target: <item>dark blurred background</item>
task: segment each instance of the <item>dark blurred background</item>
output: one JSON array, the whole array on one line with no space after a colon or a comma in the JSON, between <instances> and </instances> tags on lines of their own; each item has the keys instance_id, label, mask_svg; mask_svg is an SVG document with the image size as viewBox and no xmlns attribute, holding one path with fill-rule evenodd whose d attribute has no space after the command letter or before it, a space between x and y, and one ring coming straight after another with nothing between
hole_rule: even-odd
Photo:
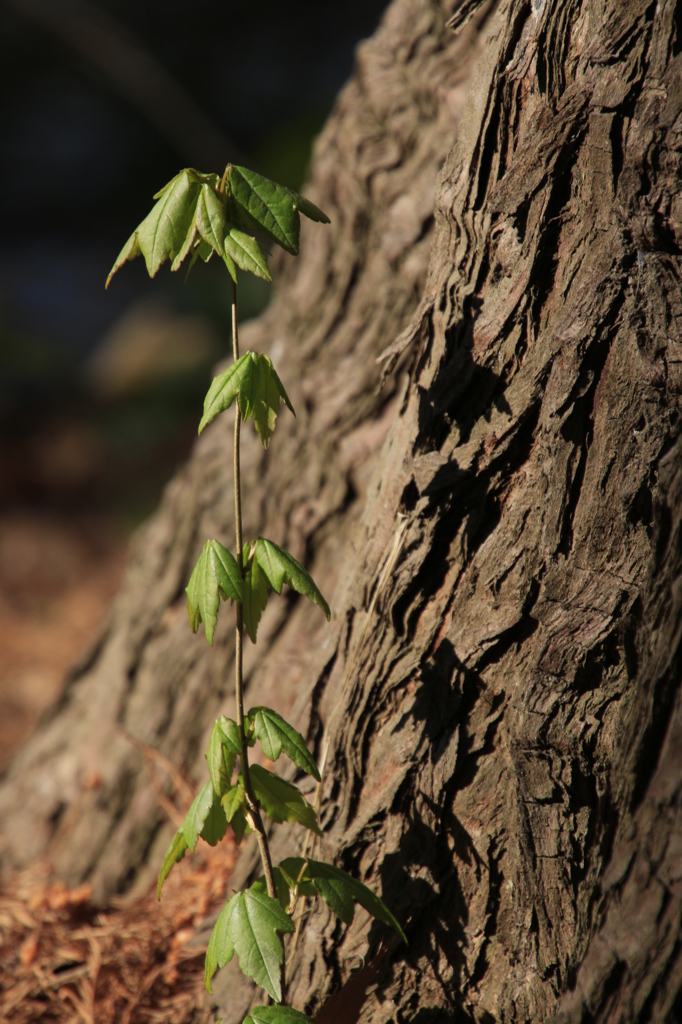
<instances>
[{"instance_id":1,"label":"dark blurred background","mask_svg":"<svg viewBox=\"0 0 682 1024\"><path fill-rule=\"evenodd\" d=\"M312 144L353 65L355 45L374 31L387 0L346 0L341 4L232 0L0 0L0 643L0 768L60 692L67 668L97 630L120 580L129 534L155 506L163 486L189 451L213 365L229 348L229 294L225 274L215 261L195 269L187 281L164 268L152 284L140 259L119 273L106 293L103 282L121 246L152 206L152 195L184 165L218 172L231 159L297 189L303 184ZM268 303L269 286L242 275L241 317L255 316Z\"/></svg>"}]
</instances>

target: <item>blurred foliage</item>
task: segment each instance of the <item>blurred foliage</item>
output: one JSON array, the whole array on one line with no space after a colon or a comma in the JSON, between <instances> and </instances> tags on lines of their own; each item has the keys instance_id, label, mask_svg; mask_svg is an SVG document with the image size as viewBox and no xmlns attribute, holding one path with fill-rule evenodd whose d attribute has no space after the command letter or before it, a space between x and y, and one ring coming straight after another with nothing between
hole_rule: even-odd
<instances>
[{"instance_id":1,"label":"blurred foliage","mask_svg":"<svg viewBox=\"0 0 682 1024\"><path fill-rule=\"evenodd\" d=\"M103 282L124 237L145 214L159 182L169 180L182 163L216 171L229 160L243 162L294 189L304 181L311 145L352 66L354 46L375 29L386 0L348 0L341 6L304 0L283 6L271 0L233 0L221 5L198 0L68 0L4 0L0 5L0 210L4 226L0 246L0 509L25 502L114 503L127 523L150 511L164 482L187 453L195 435L197 401L206 390L215 361L229 351L230 294L220 267L209 265L182 285L182 275L159 274L160 292L177 318L201 317L217 342L204 348L204 362L154 381L141 376L137 387L104 396L92 389L91 362L131 312L143 306L150 294L144 267L135 267L106 294ZM58 473L46 470L36 430L47 440L69 422L72 435L88 435L87 449L101 454L82 475L65 473L65 487L54 487ZM243 274L240 285L241 319L259 314L269 299L270 285ZM174 120L164 115L164 87L186 98L185 112ZM204 166L199 152L218 153L216 166ZM40 407L39 427L25 410Z\"/></svg>"}]
</instances>

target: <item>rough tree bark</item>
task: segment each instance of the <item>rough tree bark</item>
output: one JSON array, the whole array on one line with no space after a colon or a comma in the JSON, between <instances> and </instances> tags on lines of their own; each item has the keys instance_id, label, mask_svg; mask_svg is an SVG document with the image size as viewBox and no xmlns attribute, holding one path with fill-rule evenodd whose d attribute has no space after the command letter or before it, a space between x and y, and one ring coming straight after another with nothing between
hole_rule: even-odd
<instances>
[{"instance_id":1,"label":"rough tree bark","mask_svg":"<svg viewBox=\"0 0 682 1024\"><path fill-rule=\"evenodd\" d=\"M316 907L292 963L293 1004L320 1012L320 1021L472 1020L664 1021L682 983L682 657L682 301L681 296L682 18L674 0L464 0L395 0L374 39L360 49L357 68L316 148L309 194L333 215L332 229L304 234L299 262L280 258L278 296L243 344L272 351L292 387L298 422L281 417L271 452L245 451L248 533L264 532L305 560L334 604L332 628L302 604L271 603L247 665L253 702L267 701L299 719L325 768L321 801L326 853L379 889L406 926L411 946L402 949L360 913L348 929ZM188 637L182 588L205 536L230 536L229 425L218 422L203 438L142 537L106 633L74 678L60 707L16 760L0 791L5 858L13 864L52 850L56 868L71 881L91 877L100 896L146 880L168 838L143 766L114 723L178 761L198 762L213 714L229 700L232 651L226 616L215 649ZM255 993L227 970L218 990L226 1021L238 1022ZM238 868L243 878L254 868L247 849ZM289 832L276 840L282 851L297 840Z\"/></svg>"}]
</instances>

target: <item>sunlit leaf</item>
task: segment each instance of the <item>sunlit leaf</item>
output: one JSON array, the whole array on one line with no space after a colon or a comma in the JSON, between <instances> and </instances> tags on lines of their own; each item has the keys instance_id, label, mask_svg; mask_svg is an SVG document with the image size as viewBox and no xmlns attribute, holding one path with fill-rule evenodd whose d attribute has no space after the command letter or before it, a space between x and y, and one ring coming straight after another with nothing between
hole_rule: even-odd
<instances>
[{"instance_id":1,"label":"sunlit leaf","mask_svg":"<svg viewBox=\"0 0 682 1024\"><path fill-rule=\"evenodd\" d=\"M266 255L262 247L254 237L234 226L230 226L224 237L224 250L239 268L263 279L268 282L272 280L267 261Z\"/></svg>"},{"instance_id":2,"label":"sunlit leaf","mask_svg":"<svg viewBox=\"0 0 682 1024\"><path fill-rule=\"evenodd\" d=\"M196 564L187 587L189 620L193 632L197 632L199 624L204 621L207 642L212 645L221 597L241 602L243 598L243 583L238 564L234 556L217 541L208 540Z\"/></svg>"},{"instance_id":3,"label":"sunlit leaf","mask_svg":"<svg viewBox=\"0 0 682 1024\"><path fill-rule=\"evenodd\" d=\"M227 820L221 802L220 797L214 793L212 803L203 825L200 835L209 845L214 846L224 837L227 829Z\"/></svg>"},{"instance_id":4,"label":"sunlit leaf","mask_svg":"<svg viewBox=\"0 0 682 1024\"><path fill-rule=\"evenodd\" d=\"M309 573L287 552L271 541L261 537L256 541L254 558L258 563L266 576L271 587L280 595L284 582L299 593L307 597L323 610L328 620L332 617L328 605Z\"/></svg>"},{"instance_id":5,"label":"sunlit leaf","mask_svg":"<svg viewBox=\"0 0 682 1024\"><path fill-rule=\"evenodd\" d=\"M243 605L244 623L251 641L256 643L258 625L263 612L267 604L268 596L268 588L266 578L255 559L252 559L244 579L244 596Z\"/></svg>"},{"instance_id":6,"label":"sunlit leaf","mask_svg":"<svg viewBox=\"0 0 682 1024\"><path fill-rule=\"evenodd\" d=\"M295 765L319 781L320 777L316 763L309 750L302 735L290 725L276 712L266 707L251 708L247 717L254 725L255 736L260 740L264 753L269 760L276 761L283 750Z\"/></svg>"},{"instance_id":7,"label":"sunlit leaf","mask_svg":"<svg viewBox=\"0 0 682 1024\"><path fill-rule=\"evenodd\" d=\"M296 857L283 860L279 867L287 877L299 878L304 865L303 879L312 883L319 894L336 914L346 923L351 924L354 916L354 902L358 903L374 917L393 928L406 943L405 933L394 916L380 899L366 886L341 869L325 863Z\"/></svg>"},{"instance_id":8,"label":"sunlit leaf","mask_svg":"<svg viewBox=\"0 0 682 1024\"><path fill-rule=\"evenodd\" d=\"M299 251L300 213L319 222L329 223L329 218L313 204L297 193L266 178L246 168L233 165L229 168L228 176L231 194L247 223L278 243L288 252L295 255Z\"/></svg>"},{"instance_id":9,"label":"sunlit leaf","mask_svg":"<svg viewBox=\"0 0 682 1024\"><path fill-rule=\"evenodd\" d=\"M277 900L258 890L251 888L232 897L223 910L216 923L207 951L205 976L206 986L210 992L210 980L217 967L223 967L237 953L242 972L267 991L272 998L279 1001L282 997L280 971L284 953L280 934L294 931L294 925Z\"/></svg>"},{"instance_id":10,"label":"sunlit leaf","mask_svg":"<svg viewBox=\"0 0 682 1024\"><path fill-rule=\"evenodd\" d=\"M235 751L231 743L229 745L225 743L225 737L220 723L215 720L211 733L206 756L209 774L213 785L214 791L219 798L230 788L232 776L239 750Z\"/></svg>"},{"instance_id":11,"label":"sunlit leaf","mask_svg":"<svg viewBox=\"0 0 682 1024\"><path fill-rule=\"evenodd\" d=\"M159 198L152 210L135 230L119 255L107 279L107 287L112 277L124 263L140 255L144 256L149 276L154 277L163 263L168 259L172 259L182 249L193 222L196 206L202 186L192 169L184 169L157 194Z\"/></svg>"},{"instance_id":12,"label":"sunlit leaf","mask_svg":"<svg viewBox=\"0 0 682 1024\"><path fill-rule=\"evenodd\" d=\"M237 756L241 755L241 744L239 727L235 721L223 715L221 715L217 721L217 725L221 732L223 744L227 747L230 752Z\"/></svg>"},{"instance_id":13,"label":"sunlit leaf","mask_svg":"<svg viewBox=\"0 0 682 1024\"><path fill-rule=\"evenodd\" d=\"M201 789L195 798L184 819L181 830L191 851L194 852L196 845L214 801L213 785L209 779Z\"/></svg>"},{"instance_id":14,"label":"sunlit leaf","mask_svg":"<svg viewBox=\"0 0 682 1024\"><path fill-rule=\"evenodd\" d=\"M222 806L228 823L231 823L238 810L243 807L245 798L245 792L241 775L240 775L237 783L229 788L222 798Z\"/></svg>"},{"instance_id":15,"label":"sunlit leaf","mask_svg":"<svg viewBox=\"0 0 682 1024\"><path fill-rule=\"evenodd\" d=\"M181 828L174 835L166 851L158 877L157 888L157 899L161 899L161 892L163 884L175 864L182 860L188 847L188 843Z\"/></svg>"},{"instance_id":16,"label":"sunlit leaf","mask_svg":"<svg viewBox=\"0 0 682 1024\"><path fill-rule=\"evenodd\" d=\"M295 786L259 765L253 764L250 770L254 792L259 804L267 815L275 822L298 822L318 835L322 834L317 822L317 817L314 809L305 799Z\"/></svg>"},{"instance_id":17,"label":"sunlit leaf","mask_svg":"<svg viewBox=\"0 0 682 1024\"><path fill-rule=\"evenodd\" d=\"M236 810L230 822L230 827L232 828L236 842L239 845L245 835L249 834L251 831L243 806Z\"/></svg>"},{"instance_id":18,"label":"sunlit leaf","mask_svg":"<svg viewBox=\"0 0 682 1024\"><path fill-rule=\"evenodd\" d=\"M226 230L226 214L224 202L209 185L205 183L202 187L195 214L197 230L202 240L222 257L224 253L224 241Z\"/></svg>"},{"instance_id":19,"label":"sunlit leaf","mask_svg":"<svg viewBox=\"0 0 682 1024\"><path fill-rule=\"evenodd\" d=\"M270 437L275 428L275 422L280 408L280 398L283 398L290 411L295 414L287 394L276 372L269 356L260 354L259 358L260 368L260 384L251 414L258 433L264 446L268 446Z\"/></svg>"},{"instance_id":20,"label":"sunlit leaf","mask_svg":"<svg viewBox=\"0 0 682 1024\"><path fill-rule=\"evenodd\" d=\"M216 970L225 966L232 958L234 954L234 944L231 937L229 927L230 919L234 911L233 900L229 900L224 907L217 920L211 935L205 959L205 988L212 994L211 979Z\"/></svg>"},{"instance_id":21,"label":"sunlit leaf","mask_svg":"<svg viewBox=\"0 0 682 1024\"><path fill-rule=\"evenodd\" d=\"M289 409L294 412L291 402L269 356L248 351L214 379L205 398L204 413L199 425L199 434L217 416L231 407L237 399L242 419L252 418L263 443L267 447L280 407L280 398L284 400Z\"/></svg>"}]
</instances>

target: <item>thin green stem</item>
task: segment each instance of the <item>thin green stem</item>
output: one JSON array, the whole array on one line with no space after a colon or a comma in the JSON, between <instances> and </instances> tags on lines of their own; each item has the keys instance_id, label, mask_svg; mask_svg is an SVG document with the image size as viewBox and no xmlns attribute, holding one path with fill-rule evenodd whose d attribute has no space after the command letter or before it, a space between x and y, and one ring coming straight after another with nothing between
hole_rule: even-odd
<instances>
[{"instance_id":1,"label":"thin green stem","mask_svg":"<svg viewBox=\"0 0 682 1024\"><path fill-rule=\"evenodd\" d=\"M247 805L253 828L258 842L269 896L276 899L276 890L269 846L263 822L253 789L248 760L248 744L246 739L244 723L243 684L243 642L244 628L243 605L237 601L237 617L235 643L235 683L237 715L241 746L241 766ZM242 553L243 544L242 533L240 453L240 435L241 417L238 400L235 405L234 455L235 523L236 535L237 559L243 575L244 571ZM237 300L237 286L232 282L232 318L233 352L235 363L239 357Z\"/></svg>"}]
</instances>

